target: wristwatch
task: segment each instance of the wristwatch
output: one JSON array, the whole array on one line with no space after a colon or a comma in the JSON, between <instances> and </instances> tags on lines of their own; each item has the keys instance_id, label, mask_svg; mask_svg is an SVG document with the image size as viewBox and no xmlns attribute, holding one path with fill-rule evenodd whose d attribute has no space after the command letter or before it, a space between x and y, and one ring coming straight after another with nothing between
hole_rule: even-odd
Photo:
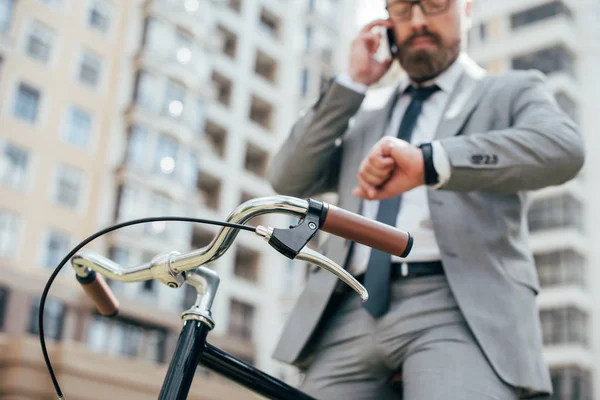
<instances>
[{"instance_id":1,"label":"wristwatch","mask_svg":"<svg viewBox=\"0 0 600 400\"><path fill-rule=\"evenodd\" d=\"M435 168L433 160L433 149L431 143L424 143L418 146L421 150L423 154L424 164L425 185L434 185L439 183L439 176Z\"/></svg>"}]
</instances>

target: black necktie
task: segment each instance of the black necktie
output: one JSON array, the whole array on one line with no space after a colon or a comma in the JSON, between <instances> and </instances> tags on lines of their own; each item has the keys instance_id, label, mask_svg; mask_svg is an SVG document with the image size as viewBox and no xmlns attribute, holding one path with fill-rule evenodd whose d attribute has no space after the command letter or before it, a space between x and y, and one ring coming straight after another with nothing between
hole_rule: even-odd
<instances>
[{"instance_id":1,"label":"black necktie","mask_svg":"<svg viewBox=\"0 0 600 400\"><path fill-rule=\"evenodd\" d=\"M375 317L378 317L386 313L389 308L389 284L391 269L391 254L371 248L371 252L364 278L364 285L369 293L369 300L363 305L367 311ZM397 137L410 143L412 134L421 111L424 101L432 94L440 88L437 85L421 88L416 88L410 87L406 90L411 94L412 100L405 112L401 122ZM379 207L376 219L381 222L395 227L400 207L401 196L397 196L392 198L380 201Z\"/></svg>"}]
</instances>

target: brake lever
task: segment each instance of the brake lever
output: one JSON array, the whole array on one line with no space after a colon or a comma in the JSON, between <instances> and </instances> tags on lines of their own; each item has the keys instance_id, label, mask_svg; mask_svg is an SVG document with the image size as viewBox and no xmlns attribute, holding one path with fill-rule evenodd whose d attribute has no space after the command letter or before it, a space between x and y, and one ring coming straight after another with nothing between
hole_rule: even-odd
<instances>
[{"instance_id":1,"label":"brake lever","mask_svg":"<svg viewBox=\"0 0 600 400\"><path fill-rule=\"evenodd\" d=\"M332 273L359 294L362 302L366 302L369 296L365 287L356 280L353 276L340 266L333 261L321 254L305 246L296 256L297 259L309 262L318 266Z\"/></svg>"}]
</instances>

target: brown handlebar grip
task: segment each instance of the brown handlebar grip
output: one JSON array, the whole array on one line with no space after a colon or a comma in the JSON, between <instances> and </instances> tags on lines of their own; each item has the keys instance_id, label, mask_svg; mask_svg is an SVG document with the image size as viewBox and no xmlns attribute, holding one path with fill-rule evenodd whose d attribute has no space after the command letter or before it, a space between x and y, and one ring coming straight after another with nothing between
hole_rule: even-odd
<instances>
[{"instance_id":1,"label":"brown handlebar grip","mask_svg":"<svg viewBox=\"0 0 600 400\"><path fill-rule=\"evenodd\" d=\"M410 233L401 231L396 228L331 205L327 205L327 209L321 230L379 250L394 255L401 257L406 257L412 249L413 239Z\"/></svg>"},{"instance_id":2,"label":"brown handlebar grip","mask_svg":"<svg viewBox=\"0 0 600 400\"><path fill-rule=\"evenodd\" d=\"M117 315L119 307L119 302L103 277L92 270L91 273L86 277L82 277L76 275L77 279L86 293L95 304L98 311L104 316L111 317Z\"/></svg>"}]
</instances>

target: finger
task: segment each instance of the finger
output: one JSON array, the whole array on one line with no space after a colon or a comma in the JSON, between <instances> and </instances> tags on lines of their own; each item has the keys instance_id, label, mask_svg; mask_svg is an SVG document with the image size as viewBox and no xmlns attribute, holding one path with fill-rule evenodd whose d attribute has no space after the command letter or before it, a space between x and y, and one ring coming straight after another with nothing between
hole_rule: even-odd
<instances>
[{"instance_id":1,"label":"finger","mask_svg":"<svg viewBox=\"0 0 600 400\"><path fill-rule=\"evenodd\" d=\"M363 169L364 173L375 178L381 181L372 183L377 186L381 184L383 180L387 179L393 170L393 166L386 168L378 168L371 164L367 164Z\"/></svg>"},{"instance_id":2,"label":"finger","mask_svg":"<svg viewBox=\"0 0 600 400\"><path fill-rule=\"evenodd\" d=\"M384 170L388 170L394 167L395 166L395 162L393 158L388 156L384 156L377 154L372 154L368 159L369 164L375 167L376 168Z\"/></svg>"},{"instance_id":3,"label":"finger","mask_svg":"<svg viewBox=\"0 0 600 400\"><path fill-rule=\"evenodd\" d=\"M360 32L368 32L373 28L377 26L392 27L393 23L388 19L378 19L371 22L363 27Z\"/></svg>"},{"instance_id":4,"label":"finger","mask_svg":"<svg viewBox=\"0 0 600 400\"><path fill-rule=\"evenodd\" d=\"M361 186L354 188L352 192L355 196L360 197L364 199L368 199L368 195L364 190Z\"/></svg>"},{"instance_id":5,"label":"finger","mask_svg":"<svg viewBox=\"0 0 600 400\"><path fill-rule=\"evenodd\" d=\"M384 182L389 177L389 173L381 176L378 174L373 174L367 171L368 170L363 170L360 175L361 175L361 178L371 186L376 187L384 183Z\"/></svg>"},{"instance_id":6,"label":"finger","mask_svg":"<svg viewBox=\"0 0 600 400\"><path fill-rule=\"evenodd\" d=\"M370 198L375 192L375 188L366 181L360 173L357 177L360 186L366 196L366 198Z\"/></svg>"}]
</instances>

